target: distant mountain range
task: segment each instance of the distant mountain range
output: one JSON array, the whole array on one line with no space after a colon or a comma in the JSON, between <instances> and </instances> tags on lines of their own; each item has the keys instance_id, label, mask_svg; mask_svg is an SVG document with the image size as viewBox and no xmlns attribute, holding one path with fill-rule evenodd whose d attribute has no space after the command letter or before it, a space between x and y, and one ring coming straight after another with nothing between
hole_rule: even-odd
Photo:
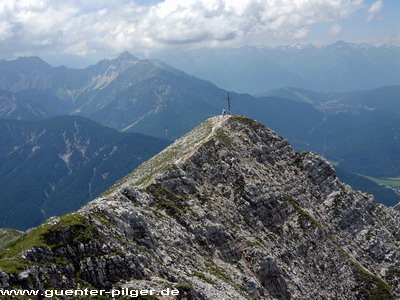
<instances>
[{"instance_id":1,"label":"distant mountain range","mask_svg":"<svg viewBox=\"0 0 400 300\"><path fill-rule=\"evenodd\" d=\"M375 110L385 112L391 112L400 113L400 84L398 85L386 86L374 89L370 89L362 91L342 92L331 92L327 93L314 91L301 88L291 87L286 87L269 91L258 95L260 97L267 97L271 96L280 97L311 104L320 110L337 113L346 110L350 111L369 110Z\"/></svg>"},{"instance_id":2,"label":"distant mountain range","mask_svg":"<svg viewBox=\"0 0 400 300\"><path fill-rule=\"evenodd\" d=\"M288 98L300 103L311 103L323 116L323 121L310 132L307 138L309 148L339 162L341 167L350 171L377 177L396 177L400 174L399 151L400 147L398 134L400 127L400 86L388 86L368 91L363 91L344 93L327 93L317 92L296 88L285 88L274 90L263 95L275 96Z\"/></svg>"},{"instance_id":3,"label":"distant mountain range","mask_svg":"<svg viewBox=\"0 0 400 300\"><path fill-rule=\"evenodd\" d=\"M117 59L100 61L97 65L80 70L70 69L63 67L53 68L36 57L20 58L14 61L0 62L0 75L1 81L0 88L8 90L3 92L4 96L0 99L1 117L34 120L59 115L71 114L84 116L117 130L132 131L172 140L179 137L207 118L220 113L221 109L226 106L224 100L227 92L206 81L192 77L159 61L138 59L128 53L123 53ZM294 128L296 132L286 131L293 137L299 138L299 130L303 136L316 120L309 116L318 113L313 107L274 97L262 100L249 95L232 93L234 104L234 113L252 115L262 122L276 117L279 110L280 119L285 113L289 122L285 125ZM11 76L3 70L12 70L19 75ZM299 109L308 111L293 117ZM33 71L25 70L31 62Z\"/></svg>"},{"instance_id":4,"label":"distant mountain range","mask_svg":"<svg viewBox=\"0 0 400 300\"><path fill-rule=\"evenodd\" d=\"M38 121L0 120L0 204L2 208L0 212L0 227L11 227L24 230L39 224L50 216L63 214L76 209L95 197L146 160L164 148L169 142L135 133L121 133L81 117L67 116Z\"/></svg>"},{"instance_id":5,"label":"distant mountain range","mask_svg":"<svg viewBox=\"0 0 400 300\"><path fill-rule=\"evenodd\" d=\"M0 118L30 120L42 120L59 115L76 115L83 116L120 131L141 133L166 140L174 140L207 118L218 114L225 106L226 90L219 88L208 81L198 79L157 60L141 60L126 52L115 59L102 61L85 69L72 69L64 67L53 67L36 57L26 57L11 61L0 61ZM400 86L387 86L373 90L356 92L320 92L297 88L282 88L262 93L259 97L231 92L233 113L252 117L285 137L300 151L315 151L324 155L333 161L350 176L357 179L347 181L359 182L357 173L377 177L397 177L400 173L395 127L400 120L399 94ZM378 195L380 189L374 189L377 200L393 206L400 197L381 186L384 194L391 193L390 200ZM87 192L87 185L83 190L87 195L78 197L80 205L92 196ZM45 206L44 212L59 213L56 207ZM363 48L338 43L334 48ZM86 171L86 180L91 180L91 171ZM59 139L57 144L65 145L64 139ZM158 151L167 144L164 140L160 145ZM81 123L82 128L91 123ZM301 51L290 48L282 50ZM97 161L90 167L95 169ZM98 192L104 187L100 183ZM44 213L38 212L38 218ZM60 163L60 156L55 158ZM104 186L111 183L111 179ZM49 182L46 178L45 185Z\"/></svg>"},{"instance_id":6,"label":"distant mountain range","mask_svg":"<svg viewBox=\"0 0 400 300\"><path fill-rule=\"evenodd\" d=\"M160 54L158 58L177 68L197 77L209 80L221 87L228 90L258 94L273 89L289 86L294 86L326 92L338 92L358 90L367 90L383 86L400 84L400 47L387 45L379 47L369 45L348 43L339 41L333 44L325 46L307 45L297 45L273 48L263 47L249 47L218 49L206 49L182 51Z\"/></svg>"},{"instance_id":7,"label":"distant mountain range","mask_svg":"<svg viewBox=\"0 0 400 300\"><path fill-rule=\"evenodd\" d=\"M0 90L0 115L2 118L23 120L42 120L53 116L64 115L71 110L71 104L58 98L57 96L48 91L44 91L36 89L29 88L16 92L12 92L4 90Z\"/></svg>"},{"instance_id":8,"label":"distant mountain range","mask_svg":"<svg viewBox=\"0 0 400 300\"><path fill-rule=\"evenodd\" d=\"M0 109L1 117L27 119L33 120L51 116L70 114L82 115L115 129L142 132L169 139L175 139L192 128L206 118L219 112L223 104L221 99L225 96L225 91L219 89L210 83L190 76L159 61L153 60L140 60L126 52L113 60L104 60L93 66L80 70L61 67L53 68L37 57L20 58L14 61L0 61L0 89L7 90L0 99ZM162 127L153 125L155 119L163 119ZM47 99L53 104L49 106Z\"/></svg>"}]
</instances>

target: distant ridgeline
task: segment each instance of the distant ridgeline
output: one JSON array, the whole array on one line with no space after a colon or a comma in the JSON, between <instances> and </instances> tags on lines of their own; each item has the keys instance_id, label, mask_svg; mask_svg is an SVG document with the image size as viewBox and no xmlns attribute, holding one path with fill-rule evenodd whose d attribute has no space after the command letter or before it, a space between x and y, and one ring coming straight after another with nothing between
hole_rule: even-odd
<instances>
[{"instance_id":1,"label":"distant ridgeline","mask_svg":"<svg viewBox=\"0 0 400 300\"><path fill-rule=\"evenodd\" d=\"M144 161L163 149L169 142L135 133L121 133L81 117L69 116L54 118L42 121L0 120L0 195L0 227L11 227L24 230L38 225L50 216L63 214L77 209L101 193Z\"/></svg>"},{"instance_id":2,"label":"distant ridgeline","mask_svg":"<svg viewBox=\"0 0 400 300\"><path fill-rule=\"evenodd\" d=\"M194 50L166 52L157 54L160 59L173 66L197 77L209 80L218 86L225 89L243 93L258 94L271 90L287 86L298 87L328 92L341 92L367 90L384 86L400 84L400 45L383 45L379 47L370 45L349 43L339 41L333 44L324 46L318 45L294 45L270 48L266 47L250 46L230 48L194 49Z\"/></svg>"}]
</instances>

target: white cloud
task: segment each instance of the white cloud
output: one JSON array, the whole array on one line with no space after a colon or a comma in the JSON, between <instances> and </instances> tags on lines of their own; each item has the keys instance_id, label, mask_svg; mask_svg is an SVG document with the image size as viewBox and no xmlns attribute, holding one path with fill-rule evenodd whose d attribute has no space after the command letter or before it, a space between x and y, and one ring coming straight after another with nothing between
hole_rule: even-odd
<instances>
[{"instance_id":1,"label":"white cloud","mask_svg":"<svg viewBox=\"0 0 400 300\"><path fill-rule=\"evenodd\" d=\"M328 31L331 35L336 36L340 34L342 30L342 27L338 24L333 24L329 29Z\"/></svg>"},{"instance_id":2,"label":"white cloud","mask_svg":"<svg viewBox=\"0 0 400 300\"><path fill-rule=\"evenodd\" d=\"M374 2L371 6L368 11L370 12L368 13L374 14L379 12L383 6L383 2L382 0L378 0Z\"/></svg>"},{"instance_id":3,"label":"white cloud","mask_svg":"<svg viewBox=\"0 0 400 300\"><path fill-rule=\"evenodd\" d=\"M374 20L377 16L377 15L381 10L383 6L383 0L376 0L370 7L368 10L369 16L368 14L367 20L370 21Z\"/></svg>"},{"instance_id":4,"label":"white cloud","mask_svg":"<svg viewBox=\"0 0 400 300\"><path fill-rule=\"evenodd\" d=\"M117 53L129 49L136 51L153 51L165 48L178 47L191 47L229 45L240 45L246 43L259 44L271 37L283 37L289 39L297 39L305 37L309 32L309 26L315 23L333 22L339 19L347 17L363 7L363 0L185 0L168 0L150 5L142 5L130 0L88 0L84 1L72 0L8 0L0 2L0 45L3 55L24 52L56 51L83 55L96 51ZM368 10L373 14L380 9L379 0Z\"/></svg>"},{"instance_id":5,"label":"white cloud","mask_svg":"<svg viewBox=\"0 0 400 300\"><path fill-rule=\"evenodd\" d=\"M297 39L301 39L306 37L308 35L309 31L307 28L302 28L296 32L293 36L293 37Z\"/></svg>"}]
</instances>

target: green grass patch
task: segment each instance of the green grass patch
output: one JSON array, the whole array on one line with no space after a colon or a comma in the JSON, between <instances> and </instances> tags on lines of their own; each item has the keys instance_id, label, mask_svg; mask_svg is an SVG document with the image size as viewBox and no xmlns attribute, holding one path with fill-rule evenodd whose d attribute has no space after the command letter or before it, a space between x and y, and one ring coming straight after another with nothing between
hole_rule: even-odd
<instances>
[{"instance_id":1,"label":"green grass patch","mask_svg":"<svg viewBox=\"0 0 400 300\"><path fill-rule=\"evenodd\" d=\"M44 234L50 229L45 224L39 227L22 236L18 239L6 245L3 250L0 254L0 259L13 257L17 255L23 251L31 249L34 247L46 247L50 246L45 242Z\"/></svg>"},{"instance_id":2,"label":"green grass patch","mask_svg":"<svg viewBox=\"0 0 400 300\"><path fill-rule=\"evenodd\" d=\"M359 280L364 284L365 288L360 288L356 290L360 295L362 299L375 300L395 300L395 297L391 294L392 287L380 278L370 272L366 269L359 263L352 258L336 241L333 236L327 234L327 238L331 240L337 250L344 254L351 263L353 265L356 276L358 276Z\"/></svg>"},{"instance_id":3,"label":"green grass patch","mask_svg":"<svg viewBox=\"0 0 400 300\"><path fill-rule=\"evenodd\" d=\"M382 179L364 175L362 174L356 174L358 175L368 179L378 184L391 186L394 187L400 187L400 180Z\"/></svg>"},{"instance_id":4,"label":"green grass patch","mask_svg":"<svg viewBox=\"0 0 400 300\"><path fill-rule=\"evenodd\" d=\"M359 292L362 297L371 300L395 300L396 298L391 294L392 287L384 282L378 277L370 273L357 263L352 261L358 271L358 275L361 280L367 287L359 289Z\"/></svg>"},{"instance_id":5,"label":"green grass patch","mask_svg":"<svg viewBox=\"0 0 400 300\"><path fill-rule=\"evenodd\" d=\"M227 121L233 123L237 122L245 125L255 130L261 129L262 130L266 130L271 131L263 125L252 119L248 117L236 115L234 116L233 116Z\"/></svg>"},{"instance_id":6,"label":"green grass patch","mask_svg":"<svg viewBox=\"0 0 400 300\"><path fill-rule=\"evenodd\" d=\"M44 247L53 248L62 244L57 241L50 241L50 236L58 231L62 230L61 227L69 227L72 232L73 240L72 242L79 242L86 243L91 241L97 237L95 230L94 225L88 223L86 219L77 213L71 213L59 218L59 222L52 226L49 221L23 235L15 241L8 243L0 253L0 269L8 273L16 273L21 271L32 263L22 259L19 255L21 252L29 250L35 247ZM60 258L55 258L55 262L64 263L68 263Z\"/></svg>"},{"instance_id":7,"label":"green grass patch","mask_svg":"<svg viewBox=\"0 0 400 300\"><path fill-rule=\"evenodd\" d=\"M251 220L250 216L246 214L243 214L242 216L244 221L246 224L250 224Z\"/></svg>"},{"instance_id":8,"label":"green grass patch","mask_svg":"<svg viewBox=\"0 0 400 300\"><path fill-rule=\"evenodd\" d=\"M255 247L256 245L263 246L259 243L261 242L256 241L252 241L248 240L247 239L246 244L248 247Z\"/></svg>"},{"instance_id":9,"label":"green grass patch","mask_svg":"<svg viewBox=\"0 0 400 300\"><path fill-rule=\"evenodd\" d=\"M187 293L194 290L193 286L189 284L184 284L182 283L177 285L176 284L175 289L178 289L180 292Z\"/></svg>"},{"instance_id":10,"label":"green grass patch","mask_svg":"<svg viewBox=\"0 0 400 300\"><path fill-rule=\"evenodd\" d=\"M219 130L216 130L215 135L216 139L223 143L223 144L229 148L233 147L232 146L232 142L228 135L221 129L217 129Z\"/></svg>"},{"instance_id":11,"label":"green grass patch","mask_svg":"<svg viewBox=\"0 0 400 300\"><path fill-rule=\"evenodd\" d=\"M240 226L236 223L229 219L227 221L229 225L233 228L239 228Z\"/></svg>"},{"instance_id":12,"label":"green grass patch","mask_svg":"<svg viewBox=\"0 0 400 300\"><path fill-rule=\"evenodd\" d=\"M24 234L24 233L14 229L8 228L3 228L5 229L0 229L0 251L3 250L4 246L10 243L11 242L16 240Z\"/></svg>"},{"instance_id":13,"label":"green grass patch","mask_svg":"<svg viewBox=\"0 0 400 300\"><path fill-rule=\"evenodd\" d=\"M105 214L96 214L92 215L92 218L98 221L104 225L110 228L116 227L115 226L115 224L114 224L108 220Z\"/></svg>"},{"instance_id":14,"label":"green grass patch","mask_svg":"<svg viewBox=\"0 0 400 300\"><path fill-rule=\"evenodd\" d=\"M285 196L285 201L288 201L300 215L300 220L303 220L310 221L313 226L318 227L322 227L320 223L313 217L307 212L297 204L297 203L292 197L288 196L286 198Z\"/></svg>"},{"instance_id":15,"label":"green grass patch","mask_svg":"<svg viewBox=\"0 0 400 300\"><path fill-rule=\"evenodd\" d=\"M170 216L175 216L184 212L186 208L181 204L186 200L181 197L171 192L171 191L160 186L150 185L144 190L150 194L156 199L157 203L156 208L165 210Z\"/></svg>"},{"instance_id":16,"label":"green grass patch","mask_svg":"<svg viewBox=\"0 0 400 300\"><path fill-rule=\"evenodd\" d=\"M208 273L213 275L218 278L227 283L230 283L230 280L226 273L222 270L216 265L211 261L205 264L207 269L206 270Z\"/></svg>"},{"instance_id":17,"label":"green grass patch","mask_svg":"<svg viewBox=\"0 0 400 300\"><path fill-rule=\"evenodd\" d=\"M389 267L389 268L385 275L385 280L392 284L393 286L397 286L400 285L400 263L397 263L396 265Z\"/></svg>"},{"instance_id":18,"label":"green grass patch","mask_svg":"<svg viewBox=\"0 0 400 300\"><path fill-rule=\"evenodd\" d=\"M29 266L30 264L22 258L15 257L13 258L0 259L0 269L6 273L11 274L17 274L21 272Z\"/></svg>"},{"instance_id":19,"label":"green grass patch","mask_svg":"<svg viewBox=\"0 0 400 300\"><path fill-rule=\"evenodd\" d=\"M204 274L200 272L194 271L194 273L193 274L198 277L205 282L210 283L208 284L216 285L216 282L209 278Z\"/></svg>"},{"instance_id":20,"label":"green grass patch","mask_svg":"<svg viewBox=\"0 0 400 300\"><path fill-rule=\"evenodd\" d=\"M302 153L298 153L298 154L294 161L293 160L294 165L295 165L300 168L302 167L302 164L304 159L306 155L310 153L311 152L300 152Z\"/></svg>"},{"instance_id":21,"label":"green grass patch","mask_svg":"<svg viewBox=\"0 0 400 300\"><path fill-rule=\"evenodd\" d=\"M61 230L62 227L69 227L72 232L73 240L68 242L81 243L88 243L94 241L98 239L98 235L97 230L94 224L90 223L85 217L77 213L71 213L61 217L59 222L55 225L52 225L45 223L45 225L47 228L47 232L44 233L47 242L51 248L62 244L57 241L54 241L51 243L48 242L48 238L51 234Z\"/></svg>"}]
</instances>

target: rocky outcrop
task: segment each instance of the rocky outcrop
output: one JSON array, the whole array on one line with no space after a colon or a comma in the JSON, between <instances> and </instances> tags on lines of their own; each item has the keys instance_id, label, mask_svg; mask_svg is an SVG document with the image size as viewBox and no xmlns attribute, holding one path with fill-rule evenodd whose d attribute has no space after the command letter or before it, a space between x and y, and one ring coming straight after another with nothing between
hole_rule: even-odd
<instances>
[{"instance_id":1,"label":"rocky outcrop","mask_svg":"<svg viewBox=\"0 0 400 300\"><path fill-rule=\"evenodd\" d=\"M75 213L58 218L52 218L43 225L31 231L14 246L1 253L0 268L0 284L5 288L20 286L26 288L74 288L78 287L147 289L178 288L181 299L334 299L393 299L400 296L400 248L400 216L398 211L375 203L369 195L355 191L338 180L332 167L325 159L313 153L297 153L285 140L255 121L239 116L221 116L209 119L123 179L107 192Z\"/></svg>"}]
</instances>

